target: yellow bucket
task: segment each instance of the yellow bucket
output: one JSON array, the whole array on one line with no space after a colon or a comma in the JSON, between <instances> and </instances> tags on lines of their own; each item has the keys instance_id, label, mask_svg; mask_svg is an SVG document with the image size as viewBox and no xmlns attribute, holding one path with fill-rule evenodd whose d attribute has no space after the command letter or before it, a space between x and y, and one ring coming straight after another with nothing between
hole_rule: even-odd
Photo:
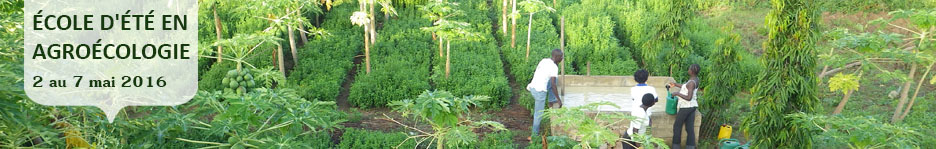
<instances>
[{"instance_id":1,"label":"yellow bucket","mask_svg":"<svg viewBox=\"0 0 936 149\"><path fill-rule=\"evenodd\" d=\"M724 139L730 139L732 131L732 126L726 124L722 124L720 128L717 137L719 140Z\"/></svg>"}]
</instances>

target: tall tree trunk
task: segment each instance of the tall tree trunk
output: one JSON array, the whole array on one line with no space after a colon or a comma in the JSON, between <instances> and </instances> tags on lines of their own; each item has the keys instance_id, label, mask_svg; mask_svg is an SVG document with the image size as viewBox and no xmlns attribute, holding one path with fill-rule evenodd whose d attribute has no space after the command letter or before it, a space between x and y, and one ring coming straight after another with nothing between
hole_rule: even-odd
<instances>
[{"instance_id":1,"label":"tall tree trunk","mask_svg":"<svg viewBox=\"0 0 936 149\"><path fill-rule=\"evenodd\" d=\"M299 58L297 54L297 50L296 43L294 38L293 27L288 25L287 26L288 31L287 32L289 37L288 38L291 50L292 58L293 62L294 61L293 65L297 65L298 64L298 60Z\"/></svg>"},{"instance_id":2,"label":"tall tree trunk","mask_svg":"<svg viewBox=\"0 0 936 149\"><path fill-rule=\"evenodd\" d=\"M932 61L934 62L931 62L927 69L921 78L918 82L918 84L910 101L902 114L898 119L898 121L900 121L904 119L908 114L913 106L920 90L920 89L928 76L929 73L932 69L936 61Z\"/></svg>"},{"instance_id":3,"label":"tall tree trunk","mask_svg":"<svg viewBox=\"0 0 936 149\"><path fill-rule=\"evenodd\" d=\"M847 91L844 95L843 99L840 102L834 111L833 111L832 115L835 115L841 113L841 112L844 108L850 97L853 91Z\"/></svg>"},{"instance_id":4,"label":"tall tree trunk","mask_svg":"<svg viewBox=\"0 0 936 149\"><path fill-rule=\"evenodd\" d=\"M528 60L529 58L530 49L531 33L532 25L533 21L532 18L534 14L535 13L530 13L529 18L528 27L527 38L526 55L525 60Z\"/></svg>"},{"instance_id":5,"label":"tall tree trunk","mask_svg":"<svg viewBox=\"0 0 936 149\"><path fill-rule=\"evenodd\" d=\"M439 58L442 58L443 56L443 40L440 36L439 41Z\"/></svg>"},{"instance_id":6,"label":"tall tree trunk","mask_svg":"<svg viewBox=\"0 0 936 149\"><path fill-rule=\"evenodd\" d=\"M909 79L904 83L902 94L901 92L901 97L897 105L897 108L895 108L895 112L892 117L891 120L892 123L896 122L898 117L900 116L904 105L906 103L908 94L910 89L910 86L914 79L914 75L915 75L917 69L917 65L916 63L912 63L911 68L909 75Z\"/></svg>"},{"instance_id":7,"label":"tall tree trunk","mask_svg":"<svg viewBox=\"0 0 936 149\"><path fill-rule=\"evenodd\" d=\"M450 40L447 40L446 43L446 51L445 58L446 56L445 73L445 77L448 78L450 74Z\"/></svg>"},{"instance_id":8,"label":"tall tree trunk","mask_svg":"<svg viewBox=\"0 0 936 149\"><path fill-rule=\"evenodd\" d=\"M216 36L216 40L218 41L222 40L222 30L223 26L221 25L221 21L217 12L217 8L218 6L216 3L215 5L212 9L215 23ZM217 62L221 62L222 60L222 56L223 52L222 50L222 46L218 45L220 46L217 46Z\"/></svg>"},{"instance_id":9,"label":"tall tree trunk","mask_svg":"<svg viewBox=\"0 0 936 149\"><path fill-rule=\"evenodd\" d=\"M279 70L283 75L285 77L286 75L284 63L283 50L282 46L278 44L277 45L277 63Z\"/></svg>"},{"instance_id":10,"label":"tall tree trunk","mask_svg":"<svg viewBox=\"0 0 936 149\"><path fill-rule=\"evenodd\" d=\"M511 48L515 48L515 44L516 22L516 17L511 17L512 22L511 31ZM516 0L512 0L512 14L515 13L516 13Z\"/></svg>"},{"instance_id":11,"label":"tall tree trunk","mask_svg":"<svg viewBox=\"0 0 936 149\"><path fill-rule=\"evenodd\" d=\"M305 24L300 23L299 26L299 31L300 29L299 35L300 33L300 39L301 39L299 43L300 46L304 46L308 41L308 40L307 36L306 31L307 33L306 28L304 25ZM297 16L305 18L304 17L302 14L301 9L297 11Z\"/></svg>"},{"instance_id":12,"label":"tall tree trunk","mask_svg":"<svg viewBox=\"0 0 936 149\"><path fill-rule=\"evenodd\" d=\"M366 74L369 74L370 70L371 71L369 51L369 43L368 29L365 25L364 32L364 38L365 56Z\"/></svg>"},{"instance_id":13,"label":"tall tree trunk","mask_svg":"<svg viewBox=\"0 0 936 149\"><path fill-rule=\"evenodd\" d=\"M501 24L502 33L506 35L507 31L507 11L508 1L510 0L502 0L502 16L500 22L501 20L502 26Z\"/></svg>"},{"instance_id":14,"label":"tall tree trunk","mask_svg":"<svg viewBox=\"0 0 936 149\"><path fill-rule=\"evenodd\" d=\"M375 14L376 14L374 10L375 6L375 0L370 0L370 10L369 10L371 15L370 16L370 40L371 44L375 44L376 42L376 35L377 37L376 28L376 23Z\"/></svg>"}]
</instances>

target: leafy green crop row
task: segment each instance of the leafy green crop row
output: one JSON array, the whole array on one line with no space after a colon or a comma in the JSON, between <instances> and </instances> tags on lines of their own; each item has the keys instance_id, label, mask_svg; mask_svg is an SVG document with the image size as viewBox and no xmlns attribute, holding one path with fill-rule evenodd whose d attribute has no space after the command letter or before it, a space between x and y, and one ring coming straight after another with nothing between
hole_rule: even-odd
<instances>
[{"instance_id":1,"label":"leafy green crop row","mask_svg":"<svg viewBox=\"0 0 936 149\"><path fill-rule=\"evenodd\" d=\"M329 101L333 100L338 96L341 85L345 80L344 78L353 65L352 61L355 55L363 49L363 43L357 39L361 37L362 31L360 27L352 26L348 18L357 8L352 5L341 5L334 7L327 15L323 27L330 34L323 37L312 40L301 49L299 54L301 58L295 68L290 72L290 76L287 82L291 85L288 87L296 89L303 98Z\"/></svg>"},{"instance_id":2,"label":"leafy green crop row","mask_svg":"<svg viewBox=\"0 0 936 149\"><path fill-rule=\"evenodd\" d=\"M455 18L472 23L472 29L482 35L483 39L476 41L453 41L451 47L451 75L447 79L444 74L445 60L433 54L438 60L434 60L432 81L434 82L437 89L446 90L451 92L457 96L474 95L486 95L492 97L491 101L486 101L482 104L484 108L497 108L509 104L511 93L507 78L504 74L503 67L496 44L496 40L491 36L491 20L487 16L479 15L467 15L467 16ZM486 3L479 1L471 2L460 3L458 8L468 14L480 14L487 13L488 9ZM437 46L438 42L434 42Z\"/></svg>"},{"instance_id":3,"label":"leafy green crop row","mask_svg":"<svg viewBox=\"0 0 936 149\"><path fill-rule=\"evenodd\" d=\"M338 144L338 148L342 149L346 149L365 148L369 149L390 148L416 148L416 140L410 139L411 140L406 140L408 136L404 133L400 132L392 133L386 133L377 131L373 131L351 128L349 128L344 130L341 138L341 142Z\"/></svg>"},{"instance_id":4,"label":"leafy green crop row","mask_svg":"<svg viewBox=\"0 0 936 149\"><path fill-rule=\"evenodd\" d=\"M631 52L625 47L619 46L620 42L615 36L615 24L609 10L614 10L605 7L612 7L621 3L614 3L610 1L584 1L570 6L563 9L562 15L567 16L566 26L567 54L567 59L574 73L580 74L586 74L590 62L590 71L592 75L631 75L638 67L632 56Z\"/></svg>"},{"instance_id":5,"label":"leafy green crop row","mask_svg":"<svg viewBox=\"0 0 936 149\"><path fill-rule=\"evenodd\" d=\"M429 61L433 47L430 34L422 31L418 28L431 25L429 21L419 17L418 11L407 8L399 11L400 18L385 24L383 29L378 31L377 44L371 50L372 70L369 74L360 68L351 87L348 102L359 107L382 107L391 101L406 99L417 95L421 92L430 89L429 80Z\"/></svg>"}]
</instances>

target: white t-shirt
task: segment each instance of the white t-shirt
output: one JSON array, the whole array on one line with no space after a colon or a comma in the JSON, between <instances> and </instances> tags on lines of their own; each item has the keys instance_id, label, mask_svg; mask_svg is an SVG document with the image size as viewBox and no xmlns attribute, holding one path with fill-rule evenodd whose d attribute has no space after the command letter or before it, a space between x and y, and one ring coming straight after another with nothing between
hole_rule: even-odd
<instances>
[{"instance_id":1,"label":"white t-shirt","mask_svg":"<svg viewBox=\"0 0 936 149\"><path fill-rule=\"evenodd\" d=\"M527 86L527 90L536 91L547 91L547 85L551 77L555 77L558 76L559 72L558 66L554 62L553 60L547 58L540 61L537 66L534 73L533 78Z\"/></svg>"},{"instance_id":2,"label":"white t-shirt","mask_svg":"<svg viewBox=\"0 0 936 149\"><path fill-rule=\"evenodd\" d=\"M644 95L648 93L652 94L654 98L658 99L658 95L655 88L647 85L648 86L636 86L632 87L630 92L634 103L639 106L641 103L642 105L642 99Z\"/></svg>"},{"instance_id":3,"label":"white t-shirt","mask_svg":"<svg viewBox=\"0 0 936 149\"><path fill-rule=\"evenodd\" d=\"M649 127L650 123L651 112L648 110L643 110L645 109L639 107L635 107L631 112L631 116L633 116L637 117L637 119L630 121L630 127L626 129L628 130L625 132L629 135L633 135L633 129L635 128L640 129L638 133L645 134L646 134L646 129Z\"/></svg>"}]
</instances>

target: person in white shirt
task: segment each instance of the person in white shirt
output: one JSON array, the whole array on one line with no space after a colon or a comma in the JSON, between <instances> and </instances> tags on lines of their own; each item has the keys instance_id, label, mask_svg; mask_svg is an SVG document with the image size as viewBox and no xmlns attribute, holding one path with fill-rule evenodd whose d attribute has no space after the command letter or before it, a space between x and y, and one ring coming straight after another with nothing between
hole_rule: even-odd
<instances>
[{"instance_id":1,"label":"person in white shirt","mask_svg":"<svg viewBox=\"0 0 936 149\"><path fill-rule=\"evenodd\" d=\"M632 137L635 133L643 135L648 135L646 131L650 127L652 121L650 118L652 114L648 109L654 105L657 101L653 94L648 93L642 95L641 100L642 104L638 107L633 108L631 112L631 116L637 117L637 119L630 121L629 129L627 129L625 139L632 139ZM624 149L633 148L639 148L641 145L633 141L627 141L627 144L623 144L622 146Z\"/></svg>"},{"instance_id":2,"label":"person in white shirt","mask_svg":"<svg viewBox=\"0 0 936 149\"><path fill-rule=\"evenodd\" d=\"M697 76L700 70L700 66L697 64L693 64L689 67L688 72L690 79L684 84L680 84L670 83L670 85L681 88L679 92L671 94L680 98L677 105L678 108L677 117L674 123L673 130L673 137L674 136L672 148L679 149L681 140L679 136L681 136L681 129L684 127L687 133L686 142L686 149L694 149L696 145L695 142L695 133L693 128L694 126L695 116L698 105L696 93L697 93L699 85L699 79Z\"/></svg>"},{"instance_id":3,"label":"person in white shirt","mask_svg":"<svg viewBox=\"0 0 936 149\"><path fill-rule=\"evenodd\" d=\"M554 49L551 54L551 58L542 59L538 64L536 68L532 79L526 88L531 93L535 100L533 123L531 136L533 135L538 135L539 127L541 120L541 115L543 114L547 98L550 104L557 102L561 107L561 100L559 100L559 94L556 83L557 77L559 73L558 65L563 59L563 52L559 49ZM531 137L526 138L530 140Z\"/></svg>"},{"instance_id":4,"label":"person in white shirt","mask_svg":"<svg viewBox=\"0 0 936 149\"><path fill-rule=\"evenodd\" d=\"M634 73L634 80L638 83L636 86L632 87L630 92L632 97L632 102L635 103L639 103L642 98L643 94L652 94L655 103L659 99L655 88L646 84L646 80L647 81L649 76L649 72L643 69L640 69Z\"/></svg>"}]
</instances>

